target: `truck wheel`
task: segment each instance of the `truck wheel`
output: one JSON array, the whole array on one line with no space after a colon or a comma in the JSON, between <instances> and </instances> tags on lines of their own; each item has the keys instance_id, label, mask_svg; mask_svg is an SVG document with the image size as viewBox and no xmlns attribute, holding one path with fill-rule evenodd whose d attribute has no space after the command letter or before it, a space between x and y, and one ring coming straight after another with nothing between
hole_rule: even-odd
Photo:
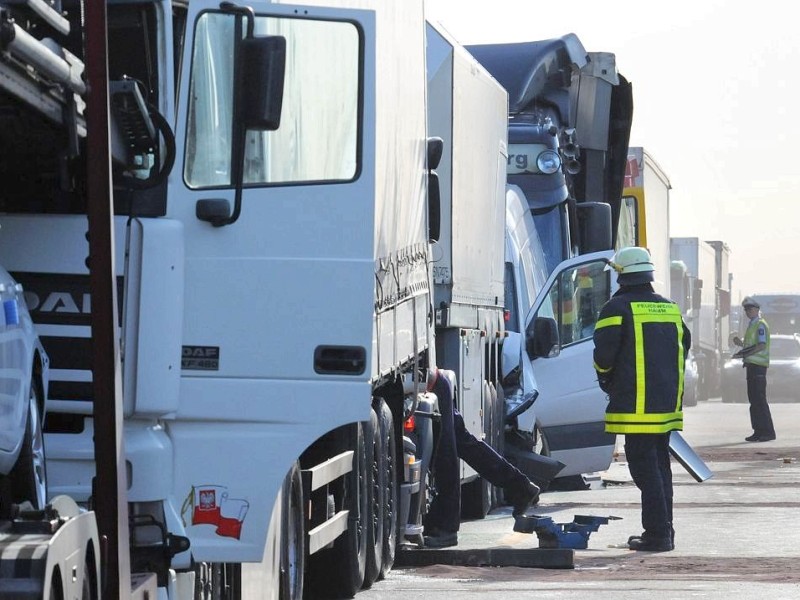
<instances>
[{"instance_id":1,"label":"truck wheel","mask_svg":"<svg viewBox=\"0 0 800 600\"><path fill-rule=\"evenodd\" d=\"M384 509L386 490L386 448L382 438L379 420L374 408L370 416L370 420L365 434L367 449L367 471L368 509L366 521L367 551L365 571L363 587L368 590L379 577L383 562L384 518Z\"/></svg>"},{"instance_id":2,"label":"truck wheel","mask_svg":"<svg viewBox=\"0 0 800 600\"><path fill-rule=\"evenodd\" d=\"M279 596L280 600L301 600L303 596L303 591L305 564L305 554L304 509L303 488L299 466L295 464L287 476L282 497L281 527Z\"/></svg>"},{"instance_id":3,"label":"truck wheel","mask_svg":"<svg viewBox=\"0 0 800 600\"><path fill-rule=\"evenodd\" d=\"M13 502L20 503L29 500L35 509L41 509L45 507L47 493L44 444L40 411L41 389L37 380L34 376L30 384L27 425L22 447L16 464L11 475Z\"/></svg>"},{"instance_id":4,"label":"truck wheel","mask_svg":"<svg viewBox=\"0 0 800 600\"><path fill-rule=\"evenodd\" d=\"M386 490L384 500L383 514L384 518L383 529L383 542L382 563L378 579L383 579L390 571L395 561L397 540L400 536L400 523L398 518L399 504L399 493L397 451L397 437L394 427L393 413L383 399L378 399L377 409L381 438L385 447L386 462L385 467Z\"/></svg>"},{"instance_id":5,"label":"truck wheel","mask_svg":"<svg viewBox=\"0 0 800 600\"><path fill-rule=\"evenodd\" d=\"M355 452L352 470L343 477L336 495L336 509L349 511L347 530L336 539L332 548L320 551L310 556L310 568L307 574L307 583L311 589L314 597L335 598L352 598L361 588L364 582L367 548L367 539L365 518L368 514L367 498L366 447L363 424L359 423L349 429L345 437L349 441L341 449L353 449Z\"/></svg>"}]
</instances>

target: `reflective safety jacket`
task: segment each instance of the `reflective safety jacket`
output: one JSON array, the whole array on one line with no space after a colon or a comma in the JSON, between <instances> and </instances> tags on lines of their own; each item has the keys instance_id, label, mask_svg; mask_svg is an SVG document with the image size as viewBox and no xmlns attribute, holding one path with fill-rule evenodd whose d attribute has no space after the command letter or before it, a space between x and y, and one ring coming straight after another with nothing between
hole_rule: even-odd
<instances>
[{"instance_id":1,"label":"reflective safety jacket","mask_svg":"<svg viewBox=\"0 0 800 600\"><path fill-rule=\"evenodd\" d=\"M767 367L769 366L770 338L768 323L762 317L758 317L751 320L745 334L743 344L745 348L753 346L763 342L766 346L761 350L745 357L743 361L746 364L752 364Z\"/></svg>"},{"instance_id":2,"label":"reflective safety jacket","mask_svg":"<svg viewBox=\"0 0 800 600\"><path fill-rule=\"evenodd\" d=\"M606 410L606 431L610 433L662 433L682 429L682 404L685 358L691 344L690 332L682 319L678 305L655 293L649 284L622 287L601 310L594 334L594 364L598 377L609 394L609 403Z\"/></svg>"}]
</instances>

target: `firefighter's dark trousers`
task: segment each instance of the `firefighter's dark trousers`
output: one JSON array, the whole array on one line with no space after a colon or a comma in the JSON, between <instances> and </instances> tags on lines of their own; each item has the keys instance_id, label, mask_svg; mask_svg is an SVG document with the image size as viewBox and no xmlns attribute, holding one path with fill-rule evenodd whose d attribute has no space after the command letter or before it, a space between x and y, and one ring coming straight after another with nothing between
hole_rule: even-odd
<instances>
[{"instance_id":1,"label":"firefighter's dark trousers","mask_svg":"<svg viewBox=\"0 0 800 600\"><path fill-rule=\"evenodd\" d=\"M527 477L482 440L478 439L466 429L462 415L455 407L452 391L446 378L440 374L431 390L437 395L441 417L440 435L434 461L435 483L437 492L426 520L426 526L445 532L455 532L459 530L460 520L460 471L459 458L463 459L484 478L495 486L505 488L512 494L524 489L528 482Z\"/></svg>"},{"instance_id":2,"label":"firefighter's dark trousers","mask_svg":"<svg viewBox=\"0 0 800 600\"><path fill-rule=\"evenodd\" d=\"M671 537L672 527L673 490L669 446L670 433L662 434L625 434L625 454L631 476L641 493L641 517L643 529L643 536L662 539Z\"/></svg>"},{"instance_id":3,"label":"firefighter's dark trousers","mask_svg":"<svg viewBox=\"0 0 800 600\"><path fill-rule=\"evenodd\" d=\"M766 392L767 382L766 376L767 372L767 367L745 363L747 386L751 424L755 435L761 437L775 437L775 432L770 409L767 400Z\"/></svg>"}]
</instances>

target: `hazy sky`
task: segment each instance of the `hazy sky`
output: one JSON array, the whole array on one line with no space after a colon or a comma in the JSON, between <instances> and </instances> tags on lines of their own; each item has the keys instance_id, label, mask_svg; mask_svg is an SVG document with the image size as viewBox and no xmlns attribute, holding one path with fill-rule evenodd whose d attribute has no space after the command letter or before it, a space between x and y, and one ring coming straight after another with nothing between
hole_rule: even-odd
<instances>
[{"instance_id":1,"label":"hazy sky","mask_svg":"<svg viewBox=\"0 0 800 600\"><path fill-rule=\"evenodd\" d=\"M643 146L669 176L671 184L671 235L726 241L731 250L731 270L734 274L734 299L755 292L800 292L800 91L800 30L797 20L788 16L783 2L764 0L757 2L713 0L673 0L669 2L580 0L558 3L529 0L427 0L428 17L441 23L461 44L545 40L574 32L588 51L614 52L619 72L633 85L634 115L630 146Z\"/></svg>"}]
</instances>

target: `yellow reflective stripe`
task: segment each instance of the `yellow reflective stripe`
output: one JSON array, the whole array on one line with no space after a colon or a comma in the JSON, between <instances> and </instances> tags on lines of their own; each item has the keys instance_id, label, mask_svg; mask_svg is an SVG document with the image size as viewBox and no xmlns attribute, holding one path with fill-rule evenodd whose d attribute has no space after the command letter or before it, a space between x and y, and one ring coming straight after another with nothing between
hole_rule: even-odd
<instances>
[{"instance_id":1,"label":"yellow reflective stripe","mask_svg":"<svg viewBox=\"0 0 800 600\"><path fill-rule=\"evenodd\" d=\"M593 364L596 371L600 373L605 373L611 371L613 367L605 368L605 369L601 367L595 362Z\"/></svg>"},{"instance_id":2,"label":"yellow reflective stripe","mask_svg":"<svg viewBox=\"0 0 800 600\"><path fill-rule=\"evenodd\" d=\"M641 414L619 413L606 413L606 422L630 423L649 424L655 424L661 422L681 421L684 415L680 410L668 413L647 413Z\"/></svg>"},{"instance_id":3,"label":"yellow reflective stripe","mask_svg":"<svg viewBox=\"0 0 800 600\"><path fill-rule=\"evenodd\" d=\"M644 425L640 424L606 424L605 432L615 434L654 434L667 433L674 430L683 430L683 421L660 424L648 424Z\"/></svg>"},{"instance_id":4,"label":"yellow reflective stripe","mask_svg":"<svg viewBox=\"0 0 800 600\"><path fill-rule=\"evenodd\" d=\"M635 411L637 414L644 413L645 409L646 379L645 378L645 359L644 352L642 323L637 318L634 314L634 335L635 351L636 393L636 400Z\"/></svg>"},{"instance_id":5,"label":"yellow reflective stripe","mask_svg":"<svg viewBox=\"0 0 800 600\"><path fill-rule=\"evenodd\" d=\"M683 429L683 415L681 411L670 413L655 413L636 415L624 413L610 413L606 414L606 425L605 430L609 433L619 433L623 434L632 433L665 433L669 431Z\"/></svg>"},{"instance_id":6,"label":"yellow reflective stripe","mask_svg":"<svg viewBox=\"0 0 800 600\"><path fill-rule=\"evenodd\" d=\"M622 324L622 316L611 316L613 317L608 317L598 320L595 326L595 330L610 326L617 326Z\"/></svg>"}]
</instances>

